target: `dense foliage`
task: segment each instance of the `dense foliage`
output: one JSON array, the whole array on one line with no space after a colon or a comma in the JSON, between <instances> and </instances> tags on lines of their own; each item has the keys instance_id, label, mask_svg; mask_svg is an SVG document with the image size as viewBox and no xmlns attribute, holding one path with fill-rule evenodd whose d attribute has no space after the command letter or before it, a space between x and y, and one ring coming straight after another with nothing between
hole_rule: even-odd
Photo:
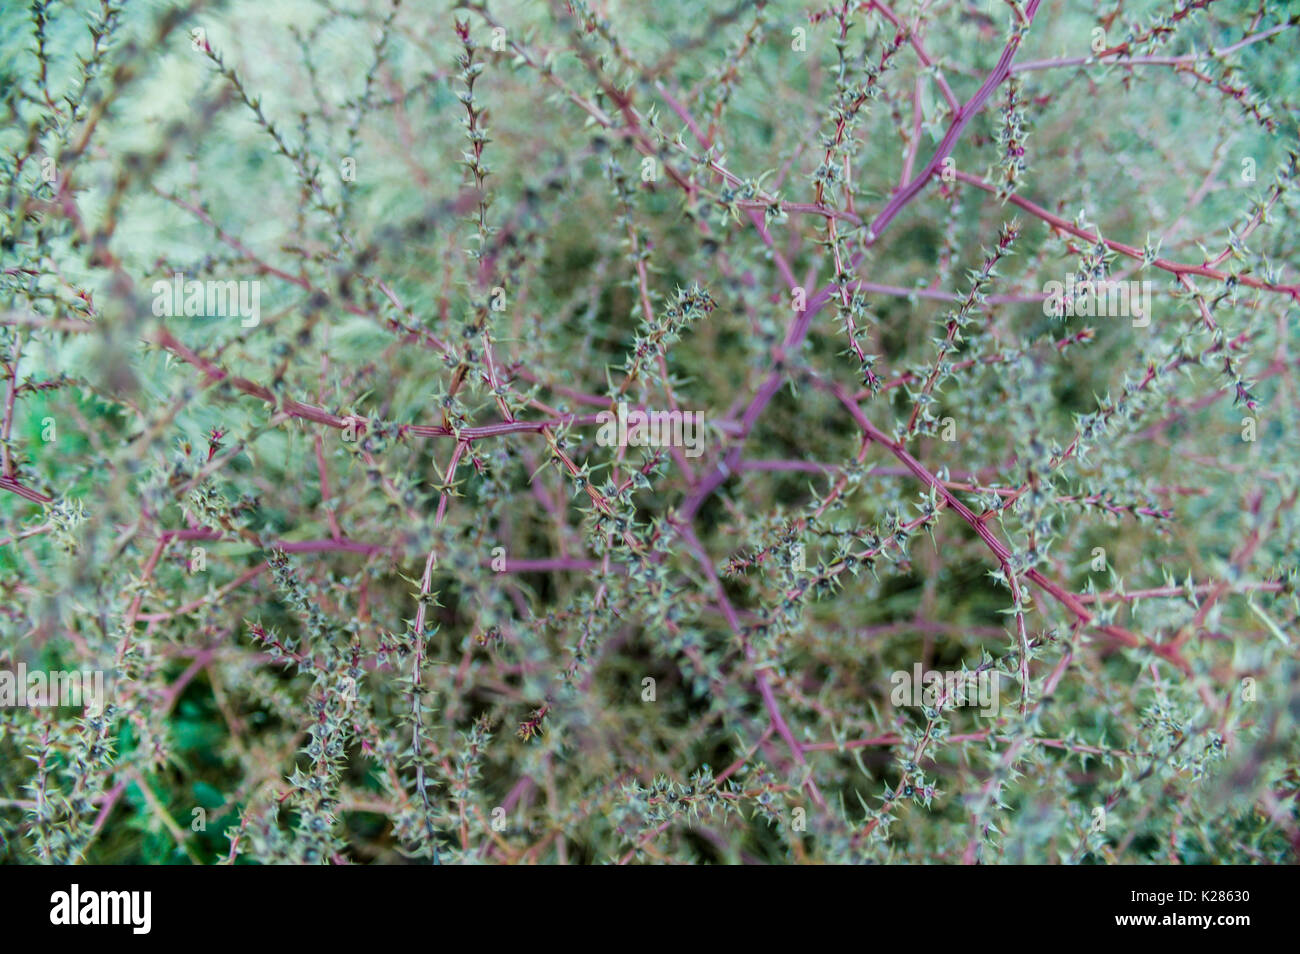
<instances>
[{"instance_id":1,"label":"dense foliage","mask_svg":"<svg viewBox=\"0 0 1300 954\"><path fill-rule=\"evenodd\" d=\"M542 0L431 5L373 0L207 3L35 0L0 11L0 398L0 671L104 673L105 705L0 707L0 860L15 862L1290 862L1300 848L1297 548L1297 140L1300 17L1258 0L889 0L885 2ZM699 424L660 443L606 426L621 411ZM968 674L981 705L957 691L908 692L924 672Z\"/></svg>"}]
</instances>

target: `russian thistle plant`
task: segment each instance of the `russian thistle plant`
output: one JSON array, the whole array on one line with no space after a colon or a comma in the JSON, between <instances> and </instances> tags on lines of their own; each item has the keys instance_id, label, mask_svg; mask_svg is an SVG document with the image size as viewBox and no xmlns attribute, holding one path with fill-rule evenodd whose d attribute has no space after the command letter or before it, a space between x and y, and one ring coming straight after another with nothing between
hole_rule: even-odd
<instances>
[{"instance_id":1,"label":"russian thistle plant","mask_svg":"<svg viewBox=\"0 0 1300 954\"><path fill-rule=\"evenodd\" d=\"M145 4L37 1L0 12L0 393L0 859L22 862L1279 862L1295 859L1297 823L1297 359L1297 16L1247 0L631 3L492 0L431 9L381 0ZM72 700L62 674L107 676L104 697Z\"/></svg>"}]
</instances>

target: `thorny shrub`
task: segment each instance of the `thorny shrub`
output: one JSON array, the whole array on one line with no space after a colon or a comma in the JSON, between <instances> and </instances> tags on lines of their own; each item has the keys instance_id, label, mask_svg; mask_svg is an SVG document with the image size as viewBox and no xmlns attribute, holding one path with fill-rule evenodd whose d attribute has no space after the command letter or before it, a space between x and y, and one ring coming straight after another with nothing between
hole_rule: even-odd
<instances>
[{"instance_id":1,"label":"thorny shrub","mask_svg":"<svg viewBox=\"0 0 1300 954\"><path fill-rule=\"evenodd\" d=\"M104 674L105 699L77 707L10 700L0 712L0 859L104 862L1104 862L1289 861L1297 849L1297 301L1297 16L1256 0L971 0L467 3L459 7L364 0L163 4L35 0L0 13L3 471L0 475L0 671ZM703 451L598 430L621 411L699 416ZM966 706L954 691L898 692L916 674L963 672L998 689L994 706ZM1052 288L1104 283L1064 304Z\"/></svg>"}]
</instances>

